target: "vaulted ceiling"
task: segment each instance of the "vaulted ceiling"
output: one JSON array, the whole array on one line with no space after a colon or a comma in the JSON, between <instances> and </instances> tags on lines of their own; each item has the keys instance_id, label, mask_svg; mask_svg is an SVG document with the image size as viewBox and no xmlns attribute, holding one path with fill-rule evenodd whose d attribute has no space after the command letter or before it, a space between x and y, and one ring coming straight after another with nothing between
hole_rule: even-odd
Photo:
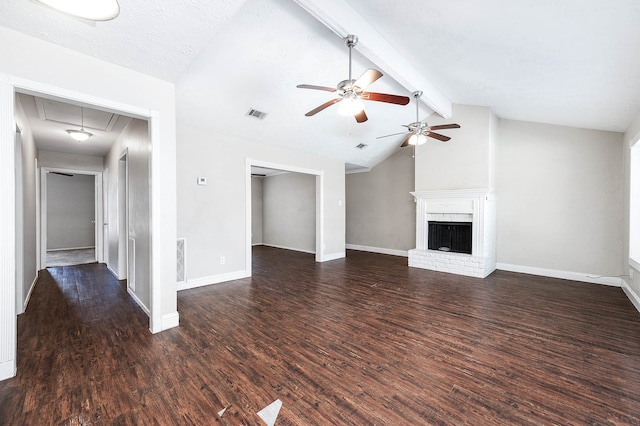
<instances>
[{"instance_id":1,"label":"vaulted ceiling","mask_svg":"<svg viewBox=\"0 0 640 426\"><path fill-rule=\"evenodd\" d=\"M375 137L397 132L415 119L415 107L366 102L367 122L361 124L337 114L335 105L309 118L303 114L333 97L333 93L295 88L300 82L333 87L348 77L348 52L342 37L353 32L361 38L352 58L354 79L368 68L379 68L385 75L368 88L372 91L408 95L414 90L426 91L419 118L425 118L435 110L445 116L450 102L491 107L498 117L623 132L640 110L640 5L636 0L511 1L507 0L396 0L228 0L224 1L120 0L121 13L115 20L93 24L74 19L27 0L17 0L0 4L0 25L175 83L178 122L208 128L217 137L231 136L315 153L369 168L397 150L402 136L379 139ZM246 114L251 108L268 113L262 121Z\"/></svg>"}]
</instances>

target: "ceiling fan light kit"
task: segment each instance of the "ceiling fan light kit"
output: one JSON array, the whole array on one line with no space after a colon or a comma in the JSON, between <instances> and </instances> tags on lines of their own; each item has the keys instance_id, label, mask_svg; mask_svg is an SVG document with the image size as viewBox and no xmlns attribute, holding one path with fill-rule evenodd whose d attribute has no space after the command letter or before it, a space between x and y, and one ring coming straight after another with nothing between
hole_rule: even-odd
<instances>
[{"instance_id":1,"label":"ceiling fan light kit","mask_svg":"<svg viewBox=\"0 0 640 426\"><path fill-rule=\"evenodd\" d=\"M364 104L362 100L382 102L400 105L407 105L410 101L409 97L396 95L372 92L366 92L363 90L384 75L379 71L374 69L368 69L356 80L352 79L352 48L357 44L358 40L357 36L353 35L348 35L345 39L345 43L349 50L349 70L348 79L340 82L336 88L306 84L296 85L299 88L328 91L336 93L337 97L328 101L321 105L306 113L305 116L312 116L334 104L340 103L340 107L338 113L342 115L352 116L360 123L367 121L368 118L364 110Z\"/></svg>"},{"instance_id":2,"label":"ceiling fan light kit","mask_svg":"<svg viewBox=\"0 0 640 426\"><path fill-rule=\"evenodd\" d=\"M441 134L433 132L434 130L461 128L459 124L450 124L430 126L425 122L421 122L419 119L419 110L418 99L422 96L423 92L421 91L416 91L411 94L415 100L416 108L416 121L407 125L402 125L408 128L408 132L395 133L375 138L378 139L398 135L406 135L401 147L412 145L414 146L423 144L428 140L425 138L430 137L445 142L449 141L452 138Z\"/></svg>"},{"instance_id":3,"label":"ceiling fan light kit","mask_svg":"<svg viewBox=\"0 0 640 426\"><path fill-rule=\"evenodd\" d=\"M36 0L40 3L54 9L69 15L82 19L93 21L107 21L116 18L119 14L120 8L117 0Z\"/></svg>"}]
</instances>

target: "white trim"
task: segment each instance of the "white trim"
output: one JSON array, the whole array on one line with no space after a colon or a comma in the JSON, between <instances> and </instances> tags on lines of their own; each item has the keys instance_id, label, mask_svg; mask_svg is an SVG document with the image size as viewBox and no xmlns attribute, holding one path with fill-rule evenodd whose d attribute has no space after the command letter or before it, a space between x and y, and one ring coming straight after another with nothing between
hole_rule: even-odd
<instances>
[{"instance_id":1,"label":"white trim","mask_svg":"<svg viewBox=\"0 0 640 426\"><path fill-rule=\"evenodd\" d=\"M372 171L371 170L371 168L363 167L361 168L355 169L345 170L345 175L352 174L368 172Z\"/></svg>"},{"instance_id":2,"label":"white trim","mask_svg":"<svg viewBox=\"0 0 640 426\"><path fill-rule=\"evenodd\" d=\"M0 74L0 197L3 205L0 211L0 380L15 376L16 372L17 348L16 294L15 274L16 262L15 243L16 231L15 210L16 206L15 193L15 172L14 168L15 158L15 130L14 87L10 84L6 84L4 78Z\"/></svg>"},{"instance_id":3,"label":"white trim","mask_svg":"<svg viewBox=\"0 0 640 426\"><path fill-rule=\"evenodd\" d=\"M339 259L347 257L346 256L346 252L344 252L346 251L328 254L324 254L322 258L319 262L325 262Z\"/></svg>"},{"instance_id":4,"label":"white trim","mask_svg":"<svg viewBox=\"0 0 640 426\"><path fill-rule=\"evenodd\" d=\"M382 248L362 245L346 244L346 249L384 254L404 257L408 257L408 250L402 250Z\"/></svg>"},{"instance_id":5,"label":"white trim","mask_svg":"<svg viewBox=\"0 0 640 426\"><path fill-rule=\"evenodd\" d=\"M620 277L612 276L598 276L592 274L568 271L554 270L550 269L526 266L502 263L496 263L496 269L501 270L548 277L557 278L575 281L619 287L623 285L624 280Z\"/></svg>"},{"instance_id":6,"label":"white trim","mask_svg":"<svg viewBox=\"0 0 640 426\"><path fill-rule=\"evenodd\" d=\"M639 271L640 271L640 262L632 258L629 258L629 265L635 269Z\"/></svg>"},{"instance_id":7,"label":"white trim","mask_svg":"<svg viewBox=\"0 0 640 426\"><path fill-rule=\"evenodd\" d=\"M16 368L16 359L4 362L0 362L0 381L11 378L15 376L17 371Z\"/></svg>"},{"instance_id":8,"label":"white trim","mask_svg":"<svg viewBox=\"0 0 640 426\"><path fill-rule=\"evenodd\" d=\"M261 245L275 248L288 250L293 251L306 253L315 255L315 251L302 249L272 244L262 243Z\"/></svg>"},{"instance_id":9,"label":"white trim","mask_svg":"<svg viewBox=\"0 0 640 426\"><path fill-rule=\"evenodd\" d=\"M142 302L131 288L127 288L127 292L145 313L148 316L150 316L150 311L148 307Z\"/></svg>"},{"instance_id":10,"label":"white trim","mask_svg":"<svg viewBox=\"0 0 640 426\"><path fill-rule=\"evenodd\" d=\"M622 280L622 288L624 292L635 307L638 311L639 313L640 311L640 298L636 292L631 288L625 280Z\"/></svg>"},{"instance_id":11,"label":"white trim","mask_svg":"<svg viewBox=\"0 0 640 426\"><path fill-rule=\"evenodd\" d=\"M32 293L38 280L39 276L38 277L37 273L31 285L26 298L24 300L21 313L24 313L26 310Z\"/></svg>"},{"instance_id":12,"label":"white trim","mask_svg":"<svg viewBox=\"0 0 640 426\"><path fill-rule=\"evenodd\" d=\"M240 279L247 278L251 276L247 271L241 270L227 273L204 277L193 279L187 279L187 281L178 285L178 291L190 289L225 282Z\"/></svg>"},{"instance_id":13,"label":"white trim","mask_svg":"<svg viewBox=\"0 0 640 426\"><path fill-rule=\"evenodd\" d=\"M429 199L438 199L461 198L471 198L486 197L486 200L491 200L494 196L492 188L475 188L473 189L443 190L418 191L410 192L416 199L422 198Z\"/></svg>"},{"instance_id":14,"label":"white trim","mask_svg":"<svg viewBox=\"0 0 640 426\"><path fill-rule=\"evenodd\" d=\"M117 272L112 269L109 265L105 263L105 265L110 273L114 276L115 279L119 281L122 280L118 275Z\"/></svg>"},{"instance_id":15,"label":"white trim","mask_svg":"<svg viewBox=\"0 0 640 426\"><path fill-rule=\"evenodd\" d=\"M177 311L172 313L162 315L161 320L161 328L163 331L171 328L178 327L179 325L179 314Z\"/></svg>"}]
</instances>

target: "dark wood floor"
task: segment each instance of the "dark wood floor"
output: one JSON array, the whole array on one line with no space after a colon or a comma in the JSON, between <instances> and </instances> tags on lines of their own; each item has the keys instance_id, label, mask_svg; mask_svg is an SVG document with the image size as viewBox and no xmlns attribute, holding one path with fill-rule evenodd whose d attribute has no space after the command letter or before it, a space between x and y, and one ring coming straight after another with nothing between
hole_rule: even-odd
<instances>
[{"instance_id":1,"label":"dark wood floor","mask_svg":"<svg viewBox=\"0 0 640 426\"><path fill-rule=\"evenodd\" d=\"M500 272L484 280L408 268L404 258L350 251L346 259L316 265L313 255L259 247L254 248L254 278L179 292L180 327L152 336L148 331L148 319L102 265L54 268L42 273L27 310L18 320L18 376L0 383L0 424L57 425L100 424L195 424L262 425L255 413L278 398L283 404L276 425L379 424L399 425L438 424L598 424L625 425L640 424L640 315L619 288ZM229 406L221 418L215 413Z\"/></svg>"}]
</instances>

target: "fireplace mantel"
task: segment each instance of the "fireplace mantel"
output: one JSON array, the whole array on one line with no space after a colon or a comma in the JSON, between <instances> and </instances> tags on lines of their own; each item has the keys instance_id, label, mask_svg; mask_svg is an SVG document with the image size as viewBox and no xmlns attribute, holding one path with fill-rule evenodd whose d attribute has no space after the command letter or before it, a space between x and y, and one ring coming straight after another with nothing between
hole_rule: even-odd
<instances>
[{"instance_id":1,"label":"fireplace mantel","mask_svg":"<svg viewBox=\"0 0 640 426\"><path fill-rule=\"evenodd\" d=\"M416 198L416 248L409 251L409 266L479 277L485 277L495 270L496 259L495 206L495 200L492 191L487 188L428 191L418 191L410 193ZM472 254L450 253L433 250L428 250L428 220L441 221L467 221L472 222Z\"/></svg>"}]
</instances>

